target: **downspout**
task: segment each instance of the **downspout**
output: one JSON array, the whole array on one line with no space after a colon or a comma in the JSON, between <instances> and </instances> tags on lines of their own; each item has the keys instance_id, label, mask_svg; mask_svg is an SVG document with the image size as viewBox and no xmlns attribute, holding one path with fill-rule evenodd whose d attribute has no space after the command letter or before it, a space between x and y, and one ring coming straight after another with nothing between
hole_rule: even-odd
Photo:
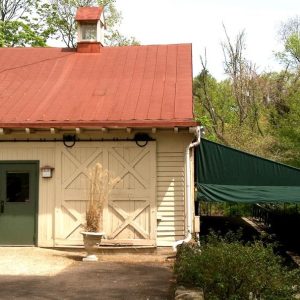
<instances>
[{"instance_id":1,"label":"downspout","mask_svg":"<svg viewBox=\"0 0 300 300\"><path fill-rule=\"evenodd\" d=\"M178 245L180 245L184 243L188 243L192 238L192 218L191 209L192 205L191 188L191 175L190 154L190 150L195 147L199 145L201 141L201 127L197 125L195 134L197 138L197 140L196 141L191 143L187 146L185 155L186 155L186 200L187 222L187 234L185 238L186 239L176 241L173 245L173 250L176 251Z\"/></svg>"}]
</instances>

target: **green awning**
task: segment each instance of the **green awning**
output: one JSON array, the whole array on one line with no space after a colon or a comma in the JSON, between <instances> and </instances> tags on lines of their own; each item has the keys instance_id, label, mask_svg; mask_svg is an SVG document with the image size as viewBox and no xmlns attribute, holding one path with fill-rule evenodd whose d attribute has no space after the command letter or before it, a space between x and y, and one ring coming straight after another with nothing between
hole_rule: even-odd
<instances>
[{"instance_id":1,"label":"green awning","mask_svg":"<svg viewBox=\"0 0 300 300\"><path fill-rule=\"evenodd\" d=\"M282 203L286 202L295 203L300 202L300 169L295 168L269 160L212 142L205 139L201 139L201 143L195 150L195 177L197 189L197 200L229 202L258 203Z\"/></svg>"}]
</instances>

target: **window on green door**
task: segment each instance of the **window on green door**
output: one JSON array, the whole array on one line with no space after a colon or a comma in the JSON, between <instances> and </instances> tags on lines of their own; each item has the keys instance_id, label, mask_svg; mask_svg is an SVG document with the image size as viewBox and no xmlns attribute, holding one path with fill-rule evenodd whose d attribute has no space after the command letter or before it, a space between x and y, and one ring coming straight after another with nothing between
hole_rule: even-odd
<instances>
[{"instance_id":1,"label":"window on green door","mask_svg":"<svg viewBox=\"0 0 300 300\"><path fill-rule=\"evenodd\" d=\"M7 185L6 189L7 193L6 198L7 196L7 202L29 202L29 173L25 172L7 172L6 175L6 185Z\"/></svg>"}]
</instances>

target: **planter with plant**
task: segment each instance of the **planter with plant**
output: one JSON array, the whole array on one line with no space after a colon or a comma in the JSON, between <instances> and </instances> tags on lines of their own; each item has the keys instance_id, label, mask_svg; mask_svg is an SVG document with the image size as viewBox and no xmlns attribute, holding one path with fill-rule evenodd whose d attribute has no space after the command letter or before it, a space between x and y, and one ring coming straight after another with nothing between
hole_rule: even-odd
<instances>
[{"instance_id":1,"label":"planter with plant","mask_svg":"<svg viewBox=\"0 0 300 300\"><path fill-rule=\"evenodd\" d=\"M105 234L103 231L103 208L108 199L109 194L114 186L120 179L111 175L108 170L104 169L100 163L97 163L94 168L90 169L89 176L88 201L86 212L86 222L84 227L85 231L81 232L83 236L84 245L87 252L87 256L82 261L97 261L98 259L96 255L98 248L102 238Z\"/></svg>"}]
</instances>

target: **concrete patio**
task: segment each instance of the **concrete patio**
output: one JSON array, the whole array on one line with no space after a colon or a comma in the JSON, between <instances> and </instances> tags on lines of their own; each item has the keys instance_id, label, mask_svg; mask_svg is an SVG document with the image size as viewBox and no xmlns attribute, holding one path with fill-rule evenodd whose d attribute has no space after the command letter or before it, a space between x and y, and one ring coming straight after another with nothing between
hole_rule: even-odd
<instances>
[{"instance_id":1,"label":"concrete patio","mask_svg":"<svg viewBox=\"0 0 300 300\"><path fill-rule=\"evenodd\" d=\"M172 260L166 258L173 253L168 252L152 254L127 254L101 255L99 261L91 263L80 261L85 253L79 249L70 251L35 248L12 248L2 247L0 251L0 299L141 299L172 299L174 294L174 281L172 269Z\"/></svg>"}]
</instances>

